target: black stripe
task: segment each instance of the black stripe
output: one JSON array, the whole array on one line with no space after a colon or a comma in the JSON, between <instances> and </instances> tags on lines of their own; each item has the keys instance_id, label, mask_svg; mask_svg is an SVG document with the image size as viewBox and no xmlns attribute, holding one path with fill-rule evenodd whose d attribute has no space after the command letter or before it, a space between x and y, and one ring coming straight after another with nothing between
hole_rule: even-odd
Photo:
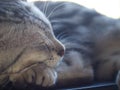
<instances>
[{"instance_id":1,"label":"black stripe","mask_svg":"<svg viewBox=\"0 0 120 90\"><path fill-rule=\"evenodd\" d=\"M24 53L26 49L25 47L16 57L11 64L10 64L0 72L4 73L4 70L6 70L11 67L14 63L16 63L19 59ZM11 53L12 53L12 52L11 51Z\"/></svg>"}]
</instances>

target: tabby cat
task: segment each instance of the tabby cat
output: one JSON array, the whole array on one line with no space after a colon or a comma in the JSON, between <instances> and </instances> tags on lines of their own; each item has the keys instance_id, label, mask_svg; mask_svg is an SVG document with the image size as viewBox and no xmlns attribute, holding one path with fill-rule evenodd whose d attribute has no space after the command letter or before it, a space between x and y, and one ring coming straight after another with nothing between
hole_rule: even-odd
<instances>
[{"instance_id":1,"label":"tabby cat","mask_svg":"<svg viewBox=\"0 0 120 90\"><path fill-rule=\"evenodd\" d=\"M5 86L10 80L14 85L26 85L23 83L31 83L35 82L35 84L45 86L49 86L55 84L57 76L57 74L54 68L58 65L61 60L64 53L64 47L55 37L53 33L52 28L50 23L43 13L38 10L35 6L29 3L24 0L0 0L0 83L1 87Z\"/></svg>"},{"instance_id":2,"label":"tabby cat","mask_svg":"<svg viewBox=\"0 0 120 90\"><path fill-rule=\"evenodd\" d=\"M51 86L55 84L59 86L78 84L95 81L108 81L115 80L116 76L118 76L116 80L119 87L120 85L120 74L118 73L120 68L120 62L119 58L120 54L120 21L102 15L93 10L90 10L84 7L74 3L68 2L45 2L37 1L39 2L34 2L36 6L40 9L40 11L33 5L30 4L24 0L0 0L0 23L1 27L0 32L0 74L0 79L1 84L5 84L9 80L15 85L22 85L26 86L30 84L35 84L39 86L45 86L43 87ZM66 49L65 54L64 51L64 45ZM43 13L46 15L44 17ZM64 57L62 59L63 53Z\"/></svg>"},{"instance_id":3,"label":"tabby cat","mask_svg":"<svg viewBox=\"0 0 120 90\"><path fill-rule=\"evenodd\" d=\"M67 85L79 84L79 85L83 83L95 81L114 81L117 75L117 83L119 87L120 85L120 74L118 73L120 69L120 59L119 61L120 55L120 20L110 18L106 16L102 15L94 10L91 10L80 5L70 2L49 2L51 1L46 2L36 1L35 4L46 16L50 21L52 25L55 35L64 45L66 49L64 57L61 63L56 69L58 73L58 77L57 84L62 86ZM45 7L46 5L46 10L44 9Z\"/></svg>"}]
</instances>

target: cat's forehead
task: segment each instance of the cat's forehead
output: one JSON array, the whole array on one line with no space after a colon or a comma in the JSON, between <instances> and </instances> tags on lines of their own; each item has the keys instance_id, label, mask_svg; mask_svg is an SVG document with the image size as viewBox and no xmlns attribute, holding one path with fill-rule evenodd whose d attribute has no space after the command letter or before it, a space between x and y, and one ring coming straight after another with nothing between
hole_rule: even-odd
<instances>
[{"instance_id":1,"label":"cat's forehead","mask_svg":"<svg viewBox=\"0 0 120 90\"><path fill-rule=\"evenodd\" d=\"M41 18L40 19L44 21L44 23L45 23L50 27L48 28L52 29L50 22L47 18L42 12L41 10L40 12L40 8L39 10L33 3L27 2L29 3L23 2L21 3L25 5L25 7L26 7L37 17Z\"/></svg>"},{"instance_id":2,"label":"cat's forehead","mask_svg":"<svg viewBox=\"0 0 120 90\"><path fill-rule=\"evenodd\" d=\"M37 9L33 4L29 4L26 2L18 0L20 2L17 2L17 0L14 0L10 2L10 0L7 0L6 2L3 0L1 0L0 3L0 28L0 45L4 46L6 45L12 47L17 46L28 45L28 43L44 42L43 41L41 38L46 37L48 37L48 30L50 31L51 30L51 26L49 22L42 12ZM2 41L6 42L4 45ZM46 40L48 39L43 39ZM2 2L2 6L1 4ZM27 41L27 45L26 43ZM12 45L14 46L11 46Z\"/></svg>"},{"instance_id":3,"label":"cat's forehead","mask_svg":"<svg viewBox=\"0 0 120 90\"><path fill-rule=\"evenodd\" d=\"M49 21L45 16L37 7L33 5L33 3L28 2L21 0L1 0L0 3L0 13L1 11L0 17L0 21L11 21L20 22L24 21L31 22L36 22L36 20L40 21L44 24L50 29L52 29L51 25Z\"/></svg>"}]
</instances>

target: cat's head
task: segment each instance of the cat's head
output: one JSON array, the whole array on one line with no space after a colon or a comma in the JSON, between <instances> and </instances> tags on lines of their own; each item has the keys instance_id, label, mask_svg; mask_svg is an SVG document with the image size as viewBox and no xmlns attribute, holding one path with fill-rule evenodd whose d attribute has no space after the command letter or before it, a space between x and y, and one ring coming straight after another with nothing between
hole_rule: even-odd
<instances>
[{"instance_id":1,"label":"cat's head","mask_svg":"<svg viewBox=\"0 0 120 90\"><path fill-rule=\"evenodd\" d=\"M0 8L0 75L8 74L17 73L25 69L30 67L35 64L40 63L45 65L49 67L56 67L60 61L64 53L64 47L55 37L53 33L51 25L47 18L43 15L43 13L38 10L34 5L30 4L29 4L23 0L5 0L7 1L1 0L0 3L1 3Z\"/></svg>"}]
</instances>

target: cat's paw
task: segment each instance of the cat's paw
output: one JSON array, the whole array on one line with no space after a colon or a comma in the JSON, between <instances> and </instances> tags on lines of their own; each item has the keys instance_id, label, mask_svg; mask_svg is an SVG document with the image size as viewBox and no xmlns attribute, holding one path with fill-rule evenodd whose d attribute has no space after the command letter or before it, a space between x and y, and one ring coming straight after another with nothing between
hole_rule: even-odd
<instances>
[{"instance_id":1,"label":"cat's paw","mask_svg":"<svg viewBox=\"0 0 120 90\"><path fill-rule=\"evenodd\" d=\"M42 72L43 73L38 74L37 78L35 83L37 84L35 85L43 85L41 86L46 87L54 85L57 79L57 73L52 69L48 68L46 69Z\"/></svg>"},{"instance_id":2,"label":"cat's paw","mask_svg":"<svg viewBox=\"0 0 120 90\"><path fill-rule=\"evenodd\" d=\"M47 87L51 86L55 84L57 78L57 74L55 70L51 68L45 67L41 67L40 65L36 65L38 66L33 67L28 70L21 73L14 74L10 76L10 81L12 81L15 86L27 86L29 84L38 85L43 87Z\"/></svg>"}]
</instances>

